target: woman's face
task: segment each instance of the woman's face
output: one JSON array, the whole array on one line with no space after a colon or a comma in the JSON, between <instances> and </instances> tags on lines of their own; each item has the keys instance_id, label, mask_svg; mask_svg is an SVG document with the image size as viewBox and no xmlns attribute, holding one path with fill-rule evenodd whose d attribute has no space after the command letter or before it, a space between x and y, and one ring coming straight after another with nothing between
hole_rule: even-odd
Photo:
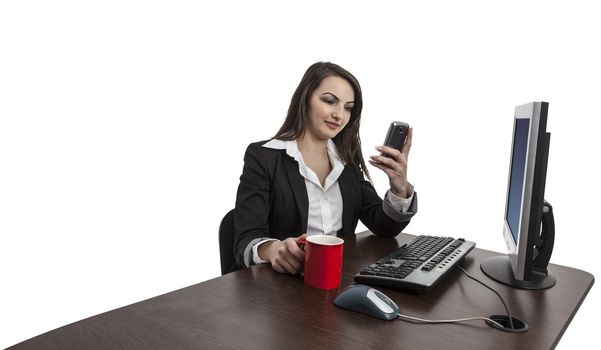
<instances>
[{"instance_id":1,"label":"woman's face","mask_svg":"<svg viewBox=\"0 0 601 350\"><path fill-rule=\"evenodd\" d=\"M312 136L320 140L326 140L334 138L345 126L349 121L354 103L354 92L349 82L342 78L337 76L328 76L322 80L320 84L310 97L309 105L307 131Z\"/></svg>"}]
</instances>

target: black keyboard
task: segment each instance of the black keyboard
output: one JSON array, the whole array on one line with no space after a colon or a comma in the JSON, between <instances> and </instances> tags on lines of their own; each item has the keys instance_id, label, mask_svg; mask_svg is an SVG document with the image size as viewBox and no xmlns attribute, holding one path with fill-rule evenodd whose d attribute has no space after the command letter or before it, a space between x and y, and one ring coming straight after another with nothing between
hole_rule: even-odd
<instances>
[{"instance_id":1,"label":"black keyboard","mask_svg":"<svg viewBox=\"0 0 601 350\"><path fill-rule=\"evenodd\" d=\"M475 247L475 243L461 239L456 239L448 237L439 237L423 235L417 237L413 242L406 244L389 254L381 258L358 274L354 278L357 283L375 285L393 288L409 289L416 291L424 291L429 289L437 282Z\"/></svg>"}]
</instances>

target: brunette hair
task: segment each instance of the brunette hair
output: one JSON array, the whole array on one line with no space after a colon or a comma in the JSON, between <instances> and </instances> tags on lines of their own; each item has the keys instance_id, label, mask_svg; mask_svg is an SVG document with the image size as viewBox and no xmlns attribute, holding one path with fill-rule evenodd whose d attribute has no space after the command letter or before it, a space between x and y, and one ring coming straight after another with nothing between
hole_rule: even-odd
<instances>
[{"instance_id":1,"label":"brunette hair","mask_svg":"<svg viewBox=\"0 0 601 350\"><path fill-rule=\"evenodd\" d=\"M309 67L302 78L292 97L286 118L280 129L274 137L275 139L286 140L295 140L303 136L307 125L310 98L325 77L336 76L345 79L351 86L354 92L354 102L349 121L345 127L332 139L335 144L342 159L347 164L351 164L357 166L364 175L371 180L370 176L364 161L362 153L359 131L362 107L362 94L359 82L352 74L343 68L333 63L327 62L317 62Z\"/></svg>"}]
</instances>

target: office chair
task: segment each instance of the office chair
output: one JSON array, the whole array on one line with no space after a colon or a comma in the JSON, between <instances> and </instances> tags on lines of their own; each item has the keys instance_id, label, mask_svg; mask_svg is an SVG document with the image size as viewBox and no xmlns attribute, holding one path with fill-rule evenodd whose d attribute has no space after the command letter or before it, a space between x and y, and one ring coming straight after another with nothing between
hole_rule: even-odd
<instances>
[{"instance_id":1,"label":"office chair","mask_svg":"<svg viewBox=\"0 0 601 350\"><path fill-rule=\"evenodd\" d=\"M234 252L234 217L235 209L231 209L223 218L219 227L219 245L220 253L221 271L222 275L238 270L239 268L235 261Z\"/></svg>"}]
</instances>

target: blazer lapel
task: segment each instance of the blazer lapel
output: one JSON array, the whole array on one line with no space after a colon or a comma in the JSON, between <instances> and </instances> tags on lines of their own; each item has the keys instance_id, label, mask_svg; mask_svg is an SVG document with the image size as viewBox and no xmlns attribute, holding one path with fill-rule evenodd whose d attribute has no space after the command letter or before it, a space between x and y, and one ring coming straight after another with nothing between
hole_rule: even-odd
<instances>
[{"instance_id":1,"label":"blazer lapel","mask_svg":"<svg viewBox=\"0 0 601 350\"><path fill-rule=\"evenodd\" d=\"M283 158L288 179L294 195L301 219L302 231L306 232L308 220L308 196L304 179L299 172L298 163L292 158L285 154Z\"/></svg>"}]
</instances>

